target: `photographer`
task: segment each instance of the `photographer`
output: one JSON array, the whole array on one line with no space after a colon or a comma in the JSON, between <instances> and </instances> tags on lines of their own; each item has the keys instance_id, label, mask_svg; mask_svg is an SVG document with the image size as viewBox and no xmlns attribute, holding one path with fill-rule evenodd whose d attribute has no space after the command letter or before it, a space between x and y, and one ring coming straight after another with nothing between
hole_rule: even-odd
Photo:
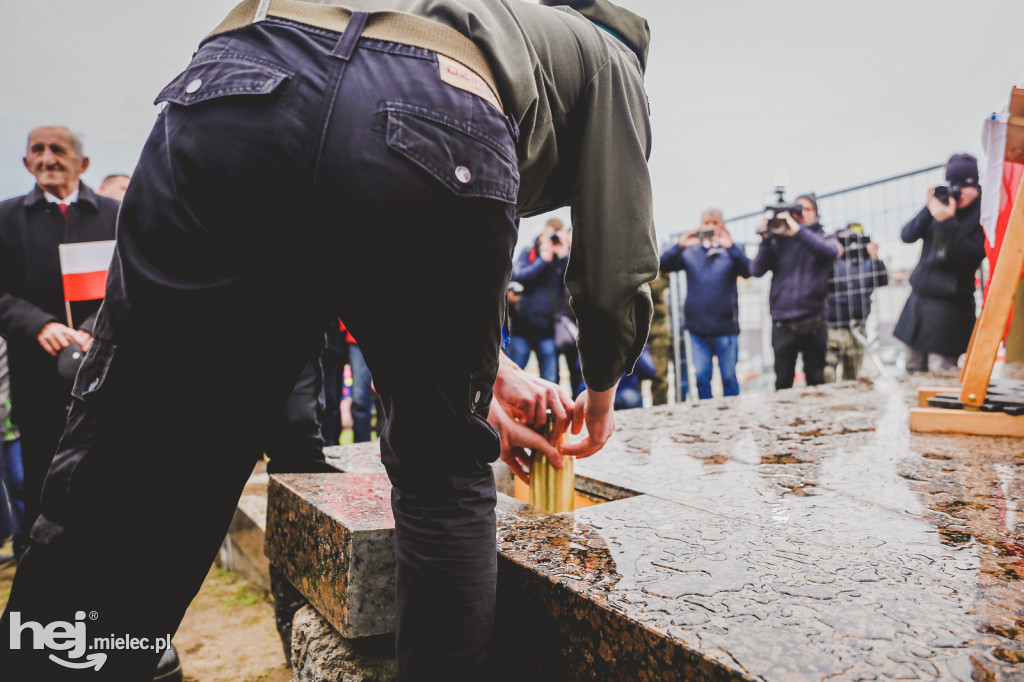
<instances>
[{"instance_id":1,"label":"photographer","mask_svg":"<svg viewBox=\"0 0 1024 682\"><path fill-rule=\"evenodd\" d=\"M828 296L826 300L826 318L828 329L828 347L825 373L827 381L836 382L838 365L842 365L842 379L853 380L858 378L864 355L864 324L871 310L871 297L875 288L888 284L888 275L884 264L878 257L879 245L865 235L863 226L858 223L851 223L834 234L842 248L842 255L834 265L832 276L828 283Z\"/></svg>"},{"instance_id":2,"label":"photographer","mask_svg":"<svg viewBox=\"0 0 1024 682\"><path fill-rule=\"evenodd\" d=\"M901 237L905 243L923 242L920 260L911 277L912 290L893 332L894 336L908 346L906 368L909 373L928 371L930 353L939 356L938 369L956 368L959 356L967 350L975 320L975 274L985 256L985 237L980 222L980 193L977 160L969 154L958 154L950 157L946 167L947 187L932 188L928 193L926 206L902 229Z\"/></svg>"},{"instance_id":3,"label":"photographer","mask_svg":"<svg viewBox=\"0 0 1024 682\"><path fill-rule=\"evenodd\" d=\"M818 218L816 197L811 193L798 196L794 205L777 213L769 230L769 219L763 219L759 231L763 240L751 265L751 274L759 278L769 271L773 272L770 293L770 310L773 322L772 342L775 358L776 390L793 387L797 355L802 355L807 385L812 386L824 383L827 331L824 314L828 280L832 272L832 265L842 250L835 238L826 236Z\"/></svg>"},{"instance_id":4,"label":"photographer","mask_svg":"<svg viewBox=\"0 0 1024 682\"><path fill-rule=\"evenodd\" d=\"M735 371L738 352L738 337L739 331L737 277L749 277L750 262L741 247L733 242L719 209L708 209L702 214L701 227L684 234L677 244L662 252L660 268L664 272L686 270L687 290L684 312L686 329L690 332L691 345L699 399L712 398L711 383L713 357L717 355L724 396L739 395L739 386Z\"/></svg>"},{"instance_id":5,"label":"photographer","mask_svg":"<svg viewBox=\"0 0 1024 682\"><path fill-rule=\"evenodd\" d=\"M566 290L563 283L571 244L571 233L557 217L548 220L532 249L524 250L514 265L512 279L524 286L517 305L510 309L511 327L511 338L507 351L510 358L521 368L525 368L532 351L536 353L541 378L557 384L559 380L558 356L555 340L555 321L565 307Z\"/></svg>"}]
</instances>

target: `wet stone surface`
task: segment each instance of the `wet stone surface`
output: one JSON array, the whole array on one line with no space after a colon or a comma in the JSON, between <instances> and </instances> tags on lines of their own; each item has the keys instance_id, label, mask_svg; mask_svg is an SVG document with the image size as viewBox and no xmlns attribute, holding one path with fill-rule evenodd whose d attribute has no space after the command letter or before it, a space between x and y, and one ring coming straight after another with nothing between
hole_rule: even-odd
<instances>
[{"instance_id":1,"label":"wet stone surface","mask_svg":"<svg viewBox=\"0 0 1024 682\"><path fill-rule=\"evenodd\" d=\"M394 575L395 571L394 522L390 506L390 484L385 475L378 473L347 473L342 475L326 474L292 474L272 476L268 490L266 552L270 561L346 639L394 633Z\"/></svg>"},{"instance_id":2,"label":"wet stone surface","mask_svg":"<svg viewBox=\"0 0 1024 682\"><path fill-rule=\"evenodd\" d=\"M914 381L846 384L618 413L618 434L600 455L576 462L579 487L615 500L565 515L540 515L504 499L499 513L499 643L502 678L536 679L753 680L1024 680L1024 442L1013 438L912 434L908 428L908 409L917 403Z\"/></svg>"}]
</instances>

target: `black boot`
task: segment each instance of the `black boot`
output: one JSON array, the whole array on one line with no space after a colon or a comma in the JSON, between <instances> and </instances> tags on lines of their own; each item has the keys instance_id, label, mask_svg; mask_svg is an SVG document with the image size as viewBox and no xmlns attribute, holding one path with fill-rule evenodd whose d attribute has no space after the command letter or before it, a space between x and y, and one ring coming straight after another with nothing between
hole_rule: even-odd
<instances>
[{"instance_id":1,"label":"black boot","mask_svg":"<svg viewBox=\"0 0 1024 682\"><path fill-rule=\"evenodd\" d=\"M164 651L160 659L153 678L153 682L182 682L183 678L182 667L176 650L173 644L169 648Z\"/></svg>"}]
</instances>

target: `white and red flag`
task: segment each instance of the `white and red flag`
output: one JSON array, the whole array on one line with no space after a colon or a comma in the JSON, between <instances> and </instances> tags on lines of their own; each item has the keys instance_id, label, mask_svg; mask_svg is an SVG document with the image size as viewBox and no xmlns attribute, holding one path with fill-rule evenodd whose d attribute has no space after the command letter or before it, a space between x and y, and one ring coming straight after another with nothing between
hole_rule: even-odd
<instances>
[{"instance_id":1,"label":"white and red flag","mask_svg":"<svg viewBox=\"0 0 1024 682\"><path fill-rule=\"evenodd\" d=\"M59 244L59 252L65 298L65 302L86 301L95 300L104 298L106 286L107 274L113 255L115 240Z\"/></svg>"},{"instance_id":2,"label":"white and red flag","mask_svg":"<svg viewBox=\"0 0 1024 682\"><path fill-rule=\"evenodd\" d=\"M981 222L987 236L986 251L993 271L1004 236L1024 168L1024 90L1013 87L1009 104L1000 112L994 113L985 120L982 135L985 157L985 161L980 170L982 191Z\"/></svg>"}]
</instances>

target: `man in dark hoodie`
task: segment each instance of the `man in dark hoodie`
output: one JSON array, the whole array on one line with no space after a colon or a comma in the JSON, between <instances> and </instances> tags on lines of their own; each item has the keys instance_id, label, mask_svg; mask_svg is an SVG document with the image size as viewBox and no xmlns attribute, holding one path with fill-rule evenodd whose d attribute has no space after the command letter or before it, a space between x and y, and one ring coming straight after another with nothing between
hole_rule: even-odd
<instances>
[{"instance_id":1,"label":"man in dark hoodie","mask_svg":"<svg viewBox=\"0 0 1024 682\"><path fill-rule=\"evenodd\" d=\"M937 370L956 368L959 356L967 350L976 317L974 296L976 272L985 256L985 237L980 222L980 189L977 162L970 154L956 154L947 161L946 173L948 196L937 196L936 187L929 190L925 207L902 228L901 237L905 243L923 242L920 260L911 276L912 290L893 332L894 336L907 345L906 369L909 373L929 371L929 354L938 356Z\"/></svg>"},{"instance_id":2,"label":"man in dark hoodie","mask_svg":"<svg viewBox=\"0 0 1024 682\"><path fill-rule=\"evenodd\" d=\"M772 343L775 358L776 390L793 387L797 356L802 354L807 386L824 384L827 341L827 328L825 322L825 305L828 280L832 273L832 265L840 254L840 247L836 238L826 236L818 219L817 200L814 194L804 194L795 199L802 209L796 217L784 212L779 217L786 220L787 230L778 234L767 229L767 220L762 221L759 231L763 240L751 265L751 274L759 278L771 270L770 309L773 322Z\"/></svg>"}]
</instances>

